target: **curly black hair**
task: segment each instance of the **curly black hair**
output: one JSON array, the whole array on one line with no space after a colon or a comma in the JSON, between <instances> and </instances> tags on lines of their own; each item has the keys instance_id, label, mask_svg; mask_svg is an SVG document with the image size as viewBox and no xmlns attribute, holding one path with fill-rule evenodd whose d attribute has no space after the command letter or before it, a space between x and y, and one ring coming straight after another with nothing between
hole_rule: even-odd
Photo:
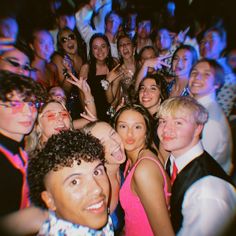
<instances>
[{"instance_id":1,"label":"curly black hair","mask_svg":"<svg viewBox=\"0 0 236 236\"><path fill-rule=\"evenodd\" d=\"M5 71L0 71L0 100L5 101L9 101L11 97L11 94L15 91L21 95L22 95L24 101L32 101L43 102L47 99L48 95L47 92L41 85L30 78Z\"/></svg>"},{"instance_id":2,"label":"curly black hair","mask_svg":"<svg viewBox=\"0 0 236 236\"><path fill-rule=\"evenodd\" d=\"M78 130L74 131L67 130L60 133L49 138L44 148L39 151L34 152L30 154L30 159L28 167L28 181L30 192L30 198L33 204L43 208L47 208L41 198L41 194L45 189L45 182L44 184L45 176L51 171L57 171L64 167L72 167L75 160L79 166L82 160L86 162L92 162L96 160L100 160L104 165L104 152L103 147L98 139L89 134L86 134Z\"/></svg>"}]
</instances>

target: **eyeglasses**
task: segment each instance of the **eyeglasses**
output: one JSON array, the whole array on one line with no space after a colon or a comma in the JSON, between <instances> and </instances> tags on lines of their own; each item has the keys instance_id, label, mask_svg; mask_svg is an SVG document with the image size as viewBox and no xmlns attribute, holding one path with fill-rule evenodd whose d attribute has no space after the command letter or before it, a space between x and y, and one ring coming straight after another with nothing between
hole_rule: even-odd
<instances>
[{"instance_id":1,"label":"eyeglasses","mask_svg":"<svg viewBox=\"0 0 236 236\"><path fill-rule=\"evenodd\" d=\"M22 65L18 62L13 60L14 59L9 58L1 57L0 58L8 63L13 66L17 68L20 68L27 71L32 71L34 70L31 66L26 64L27 65Z\"/></svg>"},{"instance_id":2,"label":"eyeglasses","mask_svg":"<svg viewBox=\"0 0 236 236\"><path fill-rule=\"evenodd\" d=\"M61 43L63 43L63 44L70 40L75 40L75 35L74 34L70 34L70 35L67 36L69 37L61 37L61 41L60 39Z\"/></svg>"},{"instance_id":3,"label":"eyeglasses","mask_svg":"<svg viewBox=\"0 0 236 236\"><path fill-rule=\"evenodd\" d=\"M66 119L70 118L70 116L68 112L66 111L56 112L48 111L41 115L43 117L45 117L49 120L53 120L53 121L57 119L58 119L58 117L62 118L63 120Z\"/></svg>"},{"instance_id":4,"label":"eyeglasses","mask_svg":"<svg viewBox=\"0 0 236 236\"><path fill-rule=\"evenodd\" d=\"M18 112L22 111L22 110L26 104L29 107L32 112L38 111L37 110L38 108L42 106L43 103L39 102L33 102L17 101L8 101L5 103L0 103L0 105L8 108L11 108L18 111Z\"/></svg>"}]
</instances>

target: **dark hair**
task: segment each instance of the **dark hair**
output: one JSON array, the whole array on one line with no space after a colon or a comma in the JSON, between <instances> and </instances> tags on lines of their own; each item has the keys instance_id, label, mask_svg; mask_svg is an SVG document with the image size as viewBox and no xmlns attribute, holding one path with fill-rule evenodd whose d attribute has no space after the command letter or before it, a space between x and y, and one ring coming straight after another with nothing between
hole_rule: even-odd
<instances>
[{"instance_id":1,"label":"dark hair","mask_svg":"<svg viewBox=\"0 0 236 236\"><path fill-rule=\"evenodd\" d=\"M90 64L89 73L91 75L95 75L96 73L96 59L93 54L92 47L93 41L98 38L99 38L103 39L106 43L109 49L108 55L105 61L105 62L108 67L109 71L115 66L115 62L111 54L111 49L109 41L106 35L105 35L101 33L95 33L91 38L89 44L89 66Z\"/></svg>"},{"instance_id":2,"label":"dark hair","mask_svg":"<svg viewBox=\"0 0 236 236\"><path fill-rule=\"evenodd\" d=\"M79 166L82 160L86 162L92 162L96 160L100 160L104 164L104 152L103 147L98 139L88 134L85 134L80 131L72 131L68 130L60 133L49 138L48 141L43 149L37 152L32 153L31 156L28 167L28 180L30 191L30 198L32 203L43 208L47 208L41 198L41 194L45 189L45 176L51 171L57 171L64 167L72 167L75 160Z\"/></svg>"},{"instance_id":3,"label":"dark hair","mask_svg":"<svg viewBox=\"0 0 236 236\"><path fill-rule=\"evenodd\" d=\"M0 100L5 101L9 101L10 99L10 95L15 91L21 95L22 95L24 101L31 101L44 102L47 97L47 93L45 89L38 83L33 80L33 79L23 76L11 73L12 72L4 71L0 71Z\"/></svg>"},{"instance_id":4,"label":"dark hair","mask_svg":"<svg viewBox=\"0 0 236 236\"><path fill-rule=\"evenodd\" d=\"M107 24L107 22L110 16L113 15L117 15L120 19L120 24L122 24L122 18L118 12L114 10L113 10L109 12L108 12L105 17L105 24Z\"/></svg>"},{"instance_id":5,"label":"dark hair","mask_svg":"<svg viewBox=\"0 0 236 236\"><path fill-rule=\"evenodd\" d=\"M146 135L145 144L147 148L151 148L152 143L153 139L152 135L153 133L152 128L151 130L152 124L152 120L151 116L146 108L139 104L128 104L122 107L118 110L113 118L113 126L117 131L117 123L120 116L124 111L131 110L135 111L139 113L143 116L145 122L146 128Z\"/></svg>"},{"instance_id":6,"label":"dark hair","mask_svg":"<svg viewBox=\"0 0 236 236\"><path fill-rule=\"evenodd\" d=\"M192 66L197 62L198 58L198 56L196 50L193 46L189 45L182 45L176 49L172 57L171 65L172 63L173 65L173 60L177 53L181 50L186 50L190 52L192 56Z\"/></svg>"},{"instance_id":7,"label":"dark hair","mask_svg":"<svg viewBox=\"0 0 236 236\"><path fill-rule=\"evenodd\" d=\"M204 62L208 63L211 68L212 70L213 68L214 73L215 81L214 79L214 84L219 86L217 90L223 86L224 82L225 74L223 68L216 60L212 59L203 58L198 61L197 62L191 69L190 73L190 75L192 71L195 67L197 65L200 63Z\"/></svg>"},{"instance_id":8,"label":"dark hair","mask_svg":"<svg viewBox=\"0 0 236 236\"><path fill-rule=\"evenodd\" d=\"M59 54L64 55L64 53L65 53L63 48L62 45L61 41L60 39L63 32L70 32L75 35L76 40L75 40L78 46L78 40L77 36L73 30L72 30L68 27L64 27L64 28L59 30L57 36L57 46Z\"/></svg>"},{"instance_id":9,"label":"dark hair","mask_svg":"<svg viewBox=\"0 0 236 236\"><path fill-rule=\"evenodd\" d=\"M136 98L137 96L137 100L138 98L139 91L141 87L142 86L144 81L147 79L153 79L158 87L159 87L160 91L160 97L162 101L162 102L166 99L168 98L167 85L166 81L165 83L165 79L161 74L155 73L157 74L152 74L148 73L142 80L139 85L138 92Z\"/></svg>"},{"instance_id":10,"label":"dark hair","mask_svg":"<svg viewBox=\"0 0 236 236\"><path fill-rule=\"evenodd\" d=\"M155 52L155 56L157 56L156 51L154 47L150 45L146 46L144 46L140 51L138 54L138 57L137 58L139 62L141 59L141 57L144 51L147 50L151 49Z\"/></svg>"}]
</instances>

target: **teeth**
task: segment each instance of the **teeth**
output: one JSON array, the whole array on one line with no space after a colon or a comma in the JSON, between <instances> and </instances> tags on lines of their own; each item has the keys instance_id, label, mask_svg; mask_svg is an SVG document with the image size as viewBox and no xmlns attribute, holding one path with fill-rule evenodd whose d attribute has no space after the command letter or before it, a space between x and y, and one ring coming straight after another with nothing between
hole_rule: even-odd
<instances>
[{"instance_id":1,"label":"teeth","mask_svg":"<svg viewBox=\"0 0 236 236\"><path fill-rule=\"evenodd\" d=\"M88 207L87 209L90 210L98 209L103 205L103 201L100 202L95 204Z\"/></svg>"}]
</instances>

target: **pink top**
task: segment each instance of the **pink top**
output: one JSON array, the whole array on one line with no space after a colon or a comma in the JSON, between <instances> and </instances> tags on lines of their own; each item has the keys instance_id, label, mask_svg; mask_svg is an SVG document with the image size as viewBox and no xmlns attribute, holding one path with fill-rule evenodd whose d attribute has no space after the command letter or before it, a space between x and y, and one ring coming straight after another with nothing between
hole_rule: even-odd
<instances>
[{"instance_id":1,"label":"pink top","mask_svg":"<svg viewBox=\"0 0 236 236\"><path fill-rule=\"evenodd\" d=\"M160 163L152 158L148 157L141 157L137 162L132 168L126 177L128 167L130 163L129 161L127 162L125 170L125 174L126 178L122 186L119 194L120 198L121 205L124 210L125 214L125 235L128 236L152 236L153 234L151 227L148 220L147 216L140 200L138 196L134 195L134 194L131 190L131 180L137 165L139 164L141 160L146 159L148 159L154 161L160 169L161 172L164 180L164 187L163 189L166 201L169 210L169 199L171 194L168 192L168 188L167 181L163 168Z\"/></svg>"}]
</instances>

